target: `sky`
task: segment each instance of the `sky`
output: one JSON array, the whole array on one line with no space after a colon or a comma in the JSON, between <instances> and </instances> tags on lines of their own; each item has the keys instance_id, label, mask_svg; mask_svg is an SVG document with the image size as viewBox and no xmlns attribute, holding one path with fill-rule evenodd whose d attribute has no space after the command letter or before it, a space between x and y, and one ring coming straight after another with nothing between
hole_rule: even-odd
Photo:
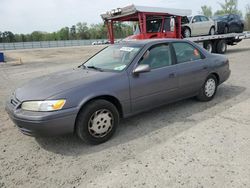
<instances>
[{"instance_id":1,"label":"sky","mask_svg":"<svg viewBox=\"0 0 250 188\"><path fill-rule=\"evenodd\" d=\"M89 24L102 22L100 14L112 9L125 6L130 4L159 7L186 9L191 9L194 15L201 11L200 7L203 5L211 6L214 12L220 8L218 1L219 2L224 2L224 0L0 0L0 31L11 31L15 33L30 33L33 31L42 31L51 32L59 30L63 27L67 26L70 27L79 22L86 22ZM238 0L238 9L245 13L246 4L250 4L250 0Z\"/></svg>"}]
</instances>

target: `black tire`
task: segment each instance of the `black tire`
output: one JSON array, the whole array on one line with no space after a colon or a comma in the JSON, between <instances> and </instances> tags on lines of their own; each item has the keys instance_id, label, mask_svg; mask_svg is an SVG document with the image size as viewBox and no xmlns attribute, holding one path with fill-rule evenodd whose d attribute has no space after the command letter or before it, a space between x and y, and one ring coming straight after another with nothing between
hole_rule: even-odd
<instances>
[{"instance_id":1,"label":"black tire","mask_svg":"<svg viewBox=\"0 0 250 188\"><path fill-rule=\"evenodd\" d=\"M191 37L191 31L188 27L184 27L183 32L183 36L184 38L188 38Z\"/></svg>"},{"instance_id":2,"label":"black tire","mask_svg":"<svg viewBox=\"0 0 250 188\"><path fill-rule=\"evenodd\" d=\"M224 31L223 33L226 34L230 31L229 30L228 26L225 26Z\"/></svg>"},{"instance_id":3,"label":"black tire","mask_svg":"<svg viewBox=\"0 0 250 188\"><path fill-rule=\"evenodd\" d=\"M97 100L89 102L79 113L77 117L76 124L76 132L79 138L85 142L91 144L99 144L105 142L111 138L115 132L117 127L119 124L119 113L115 105L105 100L99 99L101 100ZM106 132L105 135L93 136L94 132L93 130L91 134L91 129L89 126L91 121L90 117L91 119L95 113L102 110L107 111L112 115L108 117L112 117L110 121L112 125ZM104 128L106 122L101 122L100 124L101 126L98 125L98 130L103 125ZM92 118L92 122L94 121Z\"/></svg>"},{"instance_id":4,"label":"black tire","mask_svg":"<svg viewBox=\"0 0 250 188\"><path fill-rule=\"evenodd\" d=\"M220 54L225 54L227 50L227 44L225 40L219 40L218 42L217 40L216 47L216 52Z\"/></svg>"},{"instance_id":5,"label":"black tire","mask_svg":"<svg viewBox=\"0 0 250 188\"><path fill-rule=\"evenodd\" d=\"M210 35L215 35L215 27L213 25L210 29L209 34ZM212 31L213 31L213 32L212 33Z\"/></svg>"},{"instance_id":6,"label":"black tire","mask_svg":"<svg viewBox=\"0 0 250 188\"><path fill-rule=\"evenodd\" d=\"M210 41L205 41L203 44L203 48L204 48L211 53L213 52L213 43Z\"/></svg>"},{"instance_id":7,"label":"black tire","mask_svg":"<svg viewBox=\"0 0 250 188\"><path fill-rule=\"evenodd\" d=\"M208 76L201 89L200 90L198 96L197 94L197 99L200 101L206 102L212 100L214 97L217 91L218 81L216 77L214 77L216 76L212 74ZM209 80L213 80L215 84L215 88L214 92L211 96L206 93L206 85Z\"/></svg>"}]
</instances>

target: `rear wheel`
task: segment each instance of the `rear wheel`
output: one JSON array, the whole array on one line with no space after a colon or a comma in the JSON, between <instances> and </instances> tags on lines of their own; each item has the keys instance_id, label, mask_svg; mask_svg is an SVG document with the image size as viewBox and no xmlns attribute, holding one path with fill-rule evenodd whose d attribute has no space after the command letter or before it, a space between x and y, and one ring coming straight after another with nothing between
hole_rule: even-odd
<instances>
[{"instance_id":1,"label":"rear wheel","mask_svg":"<svg viewBox=\"0 0 250 188\"><path fill-rule=\"evenodd\" d=\"M203 47L208 51L211 53L213 52L213 45L211 41L206 41L205 43L204 41Z\"/></svg>"},{"instance_id":2,"label":"rear wheel","mask_svg":"<svg viewBox=\"0 0 250 188\"><path fill-rule=\"evenodd\" d=\"M214 75L209 75L202 87L197 97L198 99L198 100L206 102L207 101L209 101L213 99L216 93L217 89L218 81Z\"/></svg>"},{"instance_id":3,"label":"rear wheel","mask_svg":"<svg viewBox=\"0 0 250 188\"><path fill-rule=\"evenodd\" d=\"M110 139L113 135L119 123L119 114L115 106L111 103L105 100L97 100L89 103L79 112L76 123L76 132L79 138L88 143L93 144L99 144L104 142Z\"/></svg>"},{"instance_id":4,"label":"rear wheel","mask_svg":"<svg viewBox=\"0 0 250 188\"><path fill-rule=\"evenodd\" d=\"M219 40L216 44L216 49L217 53L222 54L226 53L227 49L227 44L225 40Z\"/></svg>"},{"instance_id":5,"label":"rear wheel","mask_svg":"<svg viewBox=\"0 0 250 188\"><path fill-rule=\"evenodd\" d=\"M224 30L224 34L226 34L230 31L229 30L228 26L225 26Z\"/></svg>"}]
</instances>

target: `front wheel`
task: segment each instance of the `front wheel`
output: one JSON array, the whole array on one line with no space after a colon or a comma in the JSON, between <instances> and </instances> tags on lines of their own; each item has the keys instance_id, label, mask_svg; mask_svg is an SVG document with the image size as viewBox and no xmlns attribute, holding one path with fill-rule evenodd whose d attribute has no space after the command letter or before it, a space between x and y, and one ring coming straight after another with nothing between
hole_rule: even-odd
<instances>
[{"instance_id":1,"label":"front wheel","mask_svg":"<svg viewBox=\"0 0 250 188\"><path fill-rule=\"evenodd\" d=\"M85 142L92 144L99 144L104 142L110 139L113 135L119 123L119 114L116 107L111 103L105 100L96 100L89 103L79 112L76 123L76 132L79 138Z\"/></svg>"},{"instance_id":2,"label":"front wheel","mask_svg":"<svg viewBox=\"0 0 250 188\"><path fill-rule=\"evenodd\" d=\"M212 100L216 93L217 89L218 82L215 76L214 75L210 75L206 80L201 89L197 97L199 101L206 101L204 102Z\"/></svg>"},{"instance_id":3,"label":"front wheel","mask_svg":"<svg viewBox=\"0 0 250 188\"><path fill-rule=\"evenodd\" d=\"M189 28L185 27L183 31L183 36L184 38L188 38L191 37L191 30Z\"/></svg>"}]
</instances>

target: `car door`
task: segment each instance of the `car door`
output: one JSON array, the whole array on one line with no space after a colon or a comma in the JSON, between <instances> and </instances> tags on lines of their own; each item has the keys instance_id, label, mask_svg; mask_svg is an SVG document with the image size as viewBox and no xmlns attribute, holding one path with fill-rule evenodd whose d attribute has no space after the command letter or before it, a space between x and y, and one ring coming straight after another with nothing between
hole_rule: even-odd
<instances>
[{"instance_id":1,"label":"car door","mask_svg":"<svg viewBox=\"0 0 250 188\"><path fill-rule=\"evenodd\" d=\"M228 23L229 27L228 30L229 28L229 32L237 32L237 24L238 26L237 20L236 20L234 15L232 14L231 15L230 14L228 18L229 22L229 25Z\"/></svg>"},{"instance_id":2,"label":"car door","mask_svg":"<svg viewBox=\"0 0 250 188\"><path fill-rule=\"evenodd\" d=\"M240 16L238 15L234 15L236 24L235 32L242 32L242 28L243 30L242 25L242 21Z\"/></svg>"},{"instance_id":3,"label":"car door","mask_svg":"<svg viewBox=\"0 0 250 188\"><path fill-rule=\"evenodd\" d=\"M204 16L200 16L201 21L202 35L206 35L209 34L210 28L211 28L211 24L210 20L206 17Z\"/></svg>"},{"instance_id":4,"label":"car door","mask_svg":"<svg viewBox=\"0 0 250 188\"><path fill-rule=\"evenodd\" d=\"M142 73L136 74L132 71L129 76L130 84L130 91L131 101L132 113L136 113L163 104L172 99L175 95L178 88L178 79L176 76L175 67L171 65L173 61L169 44L165 43L163 44L158 44L153 46L146 50L144 54L136 65L134 69L141 65L149 65L151 71Z\"/></svg>"},{"instance_id":5,"label":"car door","mask_svg":"<svg viewBox=\"0 0 250 188\"><path fill-rule=\"evenodd\" d=\"M199 51L200 50L191 44L192 43L186 42L174 42L172 43L176 56L175 54L176 68L176 74L178 75L179 81L179 89L178 93L182 95L179 97L191 96L195 94L199 91L202 86L205 79L208 74L207 66L204 61L204 55Z\"/></svg>"},{"instance_id":6,"label":"car door","mask_svg":"<svg viewBox=\"0 0 250 188\"><path fill-rule=\"evenodd\" d=\"M191 23L191 32L192 36L202 35L203 31L202 27L202 23L200 17L201 16L194 16Z\"/></svg>"}]
</instances>

